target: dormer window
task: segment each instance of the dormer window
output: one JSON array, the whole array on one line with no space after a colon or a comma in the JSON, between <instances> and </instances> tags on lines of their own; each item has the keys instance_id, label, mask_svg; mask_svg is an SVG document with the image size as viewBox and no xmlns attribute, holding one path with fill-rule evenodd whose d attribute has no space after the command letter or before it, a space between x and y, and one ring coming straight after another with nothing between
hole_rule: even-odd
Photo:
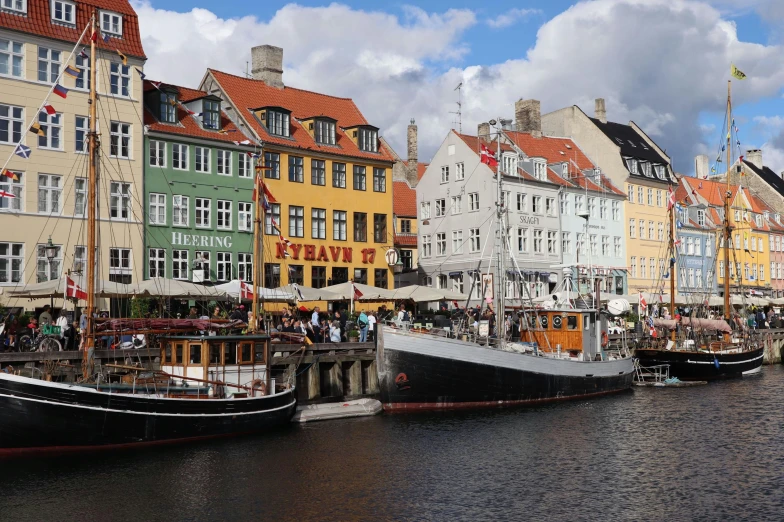
<instances>
[{"instance_id":1,"label":"dormer window","mask_svg":"<svg viewBox=\"0 0 784 522\"><path fill-rule=\"evenodd\" d=\"M703 210L698 210L697 213L697 221L699 226L705 226L705 211Z\"/></svg>"},{"instance_id":2,"label":"dormer window","mask_svg":"<svg viewBox=\"0 0 784 522\"><path fill-rule=\"evenodd\" d=\"M52 20L63 23L73 25L75 24L75 13L76 9L74 3L66 0L52 0L51 12L52 16Z\"/></svg>"},{"instance_id":3,"label":"dormer window","mask_svg":"<svg viewBox=\"0 0 784 522\"><path fill-rule=\"evenodd\" d=\"M21 13L27 13L27 0L0 0L0 5L3 9Z\"/></svg>"},{"instance_id":4,"label":"dormer window","mask_svg":"<svg viewBox=\"0 0 784 522\"><path fill-rule=\"evenodd\" d=\"M652 177L651 168L651 164L648 162L641 162L642 171L645 176L648 177Z\"/></svg>"},{"instance_id":5,"label":"dormer window","mask_svg":"<svg viewBox=\"0 0 784 522\"><path fill-rule=\"evenodd\" d=\"M215 100L209 100L205 99L203 102L203 106L202 117L203 127L207 129L218 130L220 129L220 103Z\"/></svg>"},{"instance_id":6,"label":"dormer window","mask_svg":"<svg viewBox=\"0 0 784 522\"><path fill-rule=\"evenodd\" d=\"M770 221L770 214L767 210L763 212L763 214L765 221Z\"/></svg>"},{"instance_id":7,"label":"dormer window","mask_svg":"<svg viewBox=\"0 0 784 522\"><path fill-rule=\"evenodd\" d=\"M533 167L534 165L534 177L539 180L544 181L546 180L546 172L547 166L545 162L541 160L534 160Z\"/></svg>"},{"instance_id":8,"label":"dormer window","mask_svg":"<svg viewBox=\"0 0 784 522\"><path fill-rule=\"evenodd\" d=\"M638 161L632 158L630 158L626 160L627 162L627 166L631 174L638 174Z\"/></svg>"},{"instance_id":9,"label":"dormer window","mask_svg":"<svg viewBox=\"0 0 784 522\"><path fill-rule=\"evenodd\" d=\"M336 145L335 124L335 120L317 119L314 123L314 138L317 143L331 145Z\"/></svg>"},{"instance_id":10,"label":"dormer window","mask_svg":"<svg viewBox=\"0 0 784 522\"><path fill-rule=\"evenodd\" d=\"M367 152L378 152L378 139L377 130L372 128L360 128L359 130L357 143L360 150Z\"/></svg>"},{"instance_id":11,"label":"dormer window","mask_svg":"<svg viewBox=\"0 0 784 522\"><path fill-rule=\"evenodd\" d=\"M762 220L762 216L758 214L755 216L755 220L757 227L762 227L763 225Z\"/></svg>"},{"instance_id":12,"label":"dormer window","mask_svg":"<svg viewBox=\"0 0 784 522\"><path fill-rule=\"evenodd\" d=\"M660 180L665 180L665 167L662 165L658 165L658 164L654 166L654 170L657 178L662 179Z\"/></svg>"},{"instance_id":13,"label":"dormer window","mask_svg":"<svg viewBox=\"0 0 784 522\"><path fill-rule=\"evenodd\" d=\"M266 126L269 133L278 136L289 137L289 114L283 111L270 109L266 111Z\"/></svg>"},{"instance_id":14,"label":"dormer window","mask_svg":"<svg viewBox=\"0 0 784 522\"><path fill-rule=\"evenodd\" d=\"M775 219L777 223L781 224L781 215L778 213L777 212L774 216Z\"/></svg>"},{"instance_id":15,"label":"dormer window","mask_svg":"<svg viewBox=\"0 0 784 522\"><path fill-rule=\"evenodd\" d=\"M101 32L110 34L113 36L122 37L123 22L122 15L116 13L104 11L105 12L101 12Z\"/></svg>"},{"instance_id":16,"label":"dormer window","mask_svg":"<svg viewBox=\"0 0 784 522\"><path fill-rule=\"evenodd\" d=\"M508 153L502 155L503 167L503 171L508 175L516 175L517 171L517 155Z\"/></svg>"},{"instance_id":17,"label":"dormer window","mask_svg":"<svg viewBox=\"0 0 784 522\"><path fill-rule=\"evenodd\" d=\"M159 121L167 123L176 123L176 94L163 91L160 92L159 117Z\"/></svg>"}]
</instances>

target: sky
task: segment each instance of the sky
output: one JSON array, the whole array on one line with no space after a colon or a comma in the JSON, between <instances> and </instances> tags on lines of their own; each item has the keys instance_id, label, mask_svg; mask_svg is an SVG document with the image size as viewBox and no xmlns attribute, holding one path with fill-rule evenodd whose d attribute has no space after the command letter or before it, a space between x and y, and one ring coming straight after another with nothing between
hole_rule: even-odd
<instances>
[{"instance_id":1,"label":"sky","mask_svg":"<svg viewBox=\"0 0 784 522\"><path fill-rule=\"evenodd\" d=\"M131 0L138 14L147 61L145 69L148 78L196 88L208 67L240 75L246 71L251 47L267 43L284 48L284 84L353 99L370 123L375 125L400 155L405 156L406 127L413 117L419 128L419 161L427 161L456 123L457 85L462 83L462 131L475 135L477 123L498 117L512 118L516 99L540 99L543 113L574 104L593 116L594 98L606 98L608 120L622 122L634 121L672 157L675 171L692 174L695 154L708 154L712 163L716 159L722 137L730 66L732 62L748 76L744 81L733 80L733 113L743 154L746 149L762 148L764 163L778 172L784 171L784 0L549 0L476 2L463 0L322 2L302 0L298 3L188 0Z\"/></svg>"}]
</instances>

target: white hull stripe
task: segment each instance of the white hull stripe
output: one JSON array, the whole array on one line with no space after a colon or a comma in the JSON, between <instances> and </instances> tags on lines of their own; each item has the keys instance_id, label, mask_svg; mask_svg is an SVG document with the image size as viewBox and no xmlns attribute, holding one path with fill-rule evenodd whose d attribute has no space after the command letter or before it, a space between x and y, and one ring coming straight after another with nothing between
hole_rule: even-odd
<instances>
[{"instance_id":1,"label":"white hull stripe","mask_svg":"<svg viewBox=\"0 0 784 522\"><path fill-rule=\"evenodd\" d=\"M188 417L201 417L205 418L216 417L229 417L245 415L255 415L268 413L289 408L296 404L296 400L290 403L279 407L259 411L243 412L233 412L213 414L172 413L146 412L127 410L121 410L66 403L37 399L6 394L0 394L0 398L9 398L18 400L31 401L56 406L71 408L77 408L103 412L108 413L129 414L149 416Z\"/></svg>"},{"instance_id":2,"label":"white hull stripe","mask_svg":"<svg viewBox=\"0 0 784 522\"><path fill-rule=\"evenodd\" d=\"M752 362L763 358L763 355L759 355L759 356L749 359L741 361L729 362L719 362L720 365L731 365L744 364ZM696 361L688 360L685 362L692 364L706 364L713 365L716 363L713 361Z\"/></svg>"}]
</instances>

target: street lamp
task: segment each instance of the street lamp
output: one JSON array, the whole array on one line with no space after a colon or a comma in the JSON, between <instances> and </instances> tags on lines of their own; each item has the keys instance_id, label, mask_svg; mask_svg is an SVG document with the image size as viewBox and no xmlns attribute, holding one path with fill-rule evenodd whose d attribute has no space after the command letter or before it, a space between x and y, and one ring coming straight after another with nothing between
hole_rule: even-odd
<instances>
[{"instance_id":1,"label":"street lamp","mask_svg":"<svg viewBox=\"0 0 784 522\"><path fill-rule=\"evenodd\" d=\"M51 267L53 262L57 255L57 247L53 244L50 236L47 243L45 247L45 255L49 263L49 271L51 275ZM53 310L54 306L54 298L52 295L50 298L50 306Z\"/></svg>"}]
</instances>

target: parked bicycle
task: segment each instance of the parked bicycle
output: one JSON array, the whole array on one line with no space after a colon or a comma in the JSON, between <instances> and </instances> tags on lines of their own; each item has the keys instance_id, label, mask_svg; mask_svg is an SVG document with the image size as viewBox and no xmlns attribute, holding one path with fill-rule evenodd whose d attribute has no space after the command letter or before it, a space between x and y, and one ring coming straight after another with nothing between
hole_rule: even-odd
<instances>
[{"instance_id":1,"label":"parked bicycle","mask_svg":"<svg viewBox=\"0 0 784 522\"><path fill-rule=\"evenodd\" d=\"M45 325L41 330L33 328L30 330L31 334L23 334L19 340L19 351L24 352L39 352L62 351L62 345L58 339L60 327Z\"/></svg>"}]
</instances>

